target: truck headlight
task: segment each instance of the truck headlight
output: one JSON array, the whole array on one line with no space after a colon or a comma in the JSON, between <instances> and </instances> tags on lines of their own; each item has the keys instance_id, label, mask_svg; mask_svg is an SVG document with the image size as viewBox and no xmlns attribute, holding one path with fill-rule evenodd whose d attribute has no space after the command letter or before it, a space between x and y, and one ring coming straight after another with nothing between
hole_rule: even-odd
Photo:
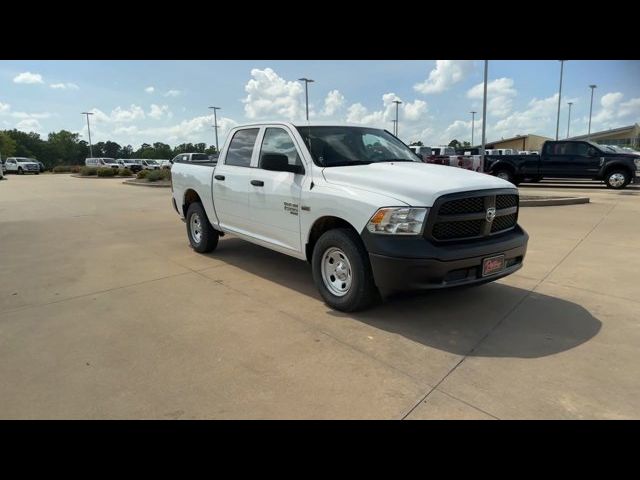
<instances>
[{"instance_id":1,"label":"truck headlight","mask_svg":"<svg viewBox=\"0 0 640 480\"><path fill-rule=\"evenodd\" d=\"M403 235L417 235L421 233L424 221L427 215L429 208L393 207L388 208L381 208L372 216L367 225L367 229L372 233L380 234Z\"/></svg>"}]
</instances>

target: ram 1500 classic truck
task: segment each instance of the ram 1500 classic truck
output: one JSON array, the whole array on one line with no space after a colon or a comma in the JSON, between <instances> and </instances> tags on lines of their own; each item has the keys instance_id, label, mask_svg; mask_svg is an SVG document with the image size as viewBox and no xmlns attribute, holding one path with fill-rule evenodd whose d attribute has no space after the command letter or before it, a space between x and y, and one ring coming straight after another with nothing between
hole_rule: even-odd
<instances>
[{"instance_id":1,"label":"ram 1500 classic truck","mask_svg":"<svg viewBox=\"0 0 640 480\"><path fill-rule=\"evenodd\" d=\"M638 175L640 171L640 159L632 154L613 152L597 144L587 141L545 141L540 155L485 155L485 171L517 185L526 178L538 181L545 177L558 178L586 178L596 180L603 180L608 188L619 189L625 188L630 182L640 182Z\"/></svg>"},{"instance_id":2,"label":"ram 1500 classic truck","mask_svg":"<svg viewBox=\"0 0 640 480\"><path fill-rule=\"evenodd\" d=\"M189 242L194 250L203 253L215 250L220 236L231 234L259 245L310 262L314 283L328 306L343 311L353 311L367 307L383 292L410 289L432 289L489 282L508 275L522 267L529 235L518 225L519 196L517 188L505 180L481 173L423 163L405 144L385 130L351 125L292 124L284 121L243 125L231 130L216 164L174 161L171 171L173 207L185 222Z\"/></svg>"}]
</instances>

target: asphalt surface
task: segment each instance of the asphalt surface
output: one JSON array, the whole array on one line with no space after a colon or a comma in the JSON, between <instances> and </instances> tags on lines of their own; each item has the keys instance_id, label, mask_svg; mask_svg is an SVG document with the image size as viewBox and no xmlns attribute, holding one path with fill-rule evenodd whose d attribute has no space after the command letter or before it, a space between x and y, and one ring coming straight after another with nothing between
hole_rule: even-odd
<instances>
[{"instance_id":1,"label":"asphalt surface","mask_svg":"<svg viewBox=\"0 0 640 480\"><path fill-rule=\"evenodd\" d=\"M90 181L65 175L11 176L0 187L0 418L156 418L161 419L228 418L543 419L615 419L640 417L640 250L640 187L615 192L588 182L522 185L522 194L588 195L592 203L580 205L522 208L519 221L531 236L524 268L510 277L480 287L396 296L365 312L350 315L332 311L321 301L305 263L227 236L212 254L198 255L189 248L184 226L171 207L169 189L132 188L114 180Z\"/></svg>"}]
</instances>

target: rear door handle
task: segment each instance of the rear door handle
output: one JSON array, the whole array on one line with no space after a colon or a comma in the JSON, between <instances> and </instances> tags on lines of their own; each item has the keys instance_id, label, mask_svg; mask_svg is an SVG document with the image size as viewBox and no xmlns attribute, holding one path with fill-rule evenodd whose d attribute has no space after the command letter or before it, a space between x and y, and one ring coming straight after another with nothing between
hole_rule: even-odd
<instances>
[{"instance_id":1,"label":"rear door handle","mask_svg":"<svg viewBox=\"0 0 640 480\"><path fill-rule=\"evenodd\" d=\"M217 180L223 181L225 180L225 176L223 175L216 175L213 177Z\"/></svg>"},{"instance_id":2,"label":"rear door handle","mask_svg":"<svg viewBox=\"0 0 640 480\"><path fill-rule=\"evenodd\" d=\"M251 182L250 182L252 185L261 187L264 186L264 182L259 180L251 180Z\"/></svg>"}]
</instances>

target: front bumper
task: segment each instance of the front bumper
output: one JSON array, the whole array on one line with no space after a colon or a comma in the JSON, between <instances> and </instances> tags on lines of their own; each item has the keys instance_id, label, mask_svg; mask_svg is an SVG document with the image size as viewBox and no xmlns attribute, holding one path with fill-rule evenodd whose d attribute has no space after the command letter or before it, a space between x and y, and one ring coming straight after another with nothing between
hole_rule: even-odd
<instances>
[{"instance_id":1,"label":"front bumper","mask_svg":"<svg viewBox=\"0 0 640 480\"><path fill-rule=\"evenodd\" d=\"M487 283L509 275L522 267L527 247L528 235L518 224L514 229L504 234L478 241L462 242L456 244L436 245L421 237L408 238L395 238L388 236L370 234L367 230L361 235L368 251L376 286L385 291L434 289ZM497 254L505 254L505 269L493 275L481 277L482 260Z\"/></svg>"}]
</instances>

